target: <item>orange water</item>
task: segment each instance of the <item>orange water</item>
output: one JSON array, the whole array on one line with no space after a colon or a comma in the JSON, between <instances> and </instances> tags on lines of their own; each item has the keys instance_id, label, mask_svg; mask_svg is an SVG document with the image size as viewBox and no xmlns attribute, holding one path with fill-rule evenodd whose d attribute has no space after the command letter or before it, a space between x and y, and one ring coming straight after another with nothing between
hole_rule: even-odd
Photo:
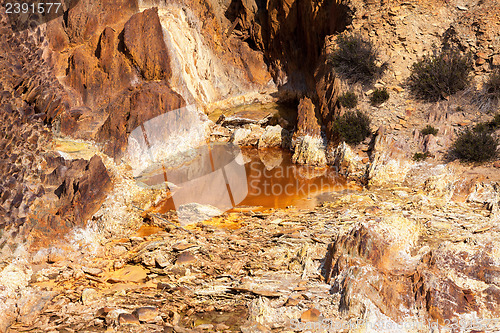
<instances>
[{"instance_id":1,"label":"orange water","mask_svg":"<svg viewBox=\"0 0 500 333\"><path fill-rule=\"evenodd\" d=\"M247 173L248 195L238 206L261 206L265 208L285 208L291 206L299 208L312 208L318 204L317 196L326 192L339 191L347 188L345 179L337 174L333 168L326 167L303 166L292 163L290 152L279 149L254 150L244 150L244 154L248 160L245 166Z\"/></svg>"},{"instance_id":2,"label":"orange water","mask_svg":"<svg viewBox=\"0 0 500 333\"><path fill-rule=\"evenodd\" d=\"M236 205L235 212L248 209L255 210L274 208L286 208L292 206L299 208L313 208L320 203L319 195L331 192L338 192L348 188L345 179L337 174L333 168L325 167L302 166L291 163L291 152L275 148L262 150L252 149L243 149L242 151L245 161L248 189L248 194L245 199ZM172 199L165 199L155 210L161 213L165 213L170 210L175 210Z\"/></svg>"}]
</instances>

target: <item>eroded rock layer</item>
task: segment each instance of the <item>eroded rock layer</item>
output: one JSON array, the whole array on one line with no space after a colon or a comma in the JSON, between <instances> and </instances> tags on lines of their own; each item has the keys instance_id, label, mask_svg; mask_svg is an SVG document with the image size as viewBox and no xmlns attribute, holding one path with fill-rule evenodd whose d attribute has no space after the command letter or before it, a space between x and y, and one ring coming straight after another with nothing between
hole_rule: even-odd
<instances>
[{"instance_id":1,"label":"eroded rock layer","mask_svg":"<svg viewBox=\"0 0 500 333\"><path fill-rule=\"evenodd\" d=\"M5 25L5 17L2 17L2 34L8 37L2 41L1 46L4 56L0 61L1 71L1 99L2 135L0 139L1 152L0 167L2 174L0 189L2 240L2 254L8 256L14 252L19 244L38 245L48 246L57 235L63 235L76 225L82 226L97 210L111 187L111 181L100 158L96 156L89 161L67 161L49 152L53 133L46 127L68 108L68 98L60 84L42 58L42 48L45 40L42 28L32 32L24 31L16 34Z\"/></svg>"}]
</instances>

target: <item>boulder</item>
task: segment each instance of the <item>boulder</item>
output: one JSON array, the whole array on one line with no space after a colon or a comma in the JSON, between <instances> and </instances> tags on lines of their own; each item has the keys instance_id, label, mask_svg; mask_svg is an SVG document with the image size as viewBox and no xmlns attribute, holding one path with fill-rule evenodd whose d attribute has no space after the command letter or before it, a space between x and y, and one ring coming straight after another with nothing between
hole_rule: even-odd
<instances>
[{"instance_id":1,"label":"boulder","mask_svg":"<svg viewBox=\"0 0 500 333\"><path fill-rule=\"evenodd\" d=\"M312 137L314 136L306 135L296 139L294 147L294 152L292 158L293 163L311 165L315 165L322 166L326 164L326 146L323 138L318 136Z\"/></svg>"},{"instance_id":2,"label":"boulder","mask_svg":"<svg viewBox=\"0 0 500 333\"><path fill-rule=\"evenodd\" d=\"M258 152L259 157L261 161L265 166L266 170L271 170L282 165L283 159L283 151L278 149L259 149Z\"/></svg>"},{"instance_id":3,"label":"boulder","mask_svg":"<svg viewBox=\"0 0 500 333\"><path fill-rule=\"evenodd\" d=\"M331 164L336 168L339 173L347 177L354 177L361 178L365 175L366 169L366 165L363 161L363 157L360 156L354 152L352 150L345 142L341 142L333 151L330 159L332 160Z\"/></svg>"},{"instance_id":4,"label":"boulder","mask_svg":"<svg viewBox=\"0 0 500 333\"><path fill-rule=\"evenodd\" d=\"M258 143L264 132L263 128L257 125L251 124L251 125L241 128L236 129L233 133L230 141L240 146L256 146Z\"/></svg>"},{"instance_id":5,"label":"boulder","mask_svg":"<svg viewBox=\"0 0 500 333\"><path fill-rule=\"evenodd\" d=\"M434 322L452 321L474 313L480 318L497 317L499 312L500 290L495 285L500 277L498 264L483 247L445 242L433 249L421 243L419 225L402 217L391 216L378 223L365 223L357 225L344 235L339 235L329 247L326 257L324 273L327 282L332 284L334 292L340 293L340 310L352 316L359 316L364 309L364 315L379 319L389 319L397 323L404 321L409 312L417 318Z\"/></svg>"},{"instance_id":6,"label":"boulder","mask_svg":"<svg viewBox=\"0 0 500 333\"><path fill-rule=\"evenodd\" d=\"M267 126L264 131L264 132L260 138L258 144L258 149L265 148L278 147L282 147L286 145L286 141L288 136L288 131L284 130L279 124L274 126Z\"/></svg>"},{"instance_id":7,"label":"boulder","mask_svg":"<svg viewBox=\"0 0 500 333\"><path fill-rule=\"evenodd\" d=\"M297 131L296 135L299 136L309 135L310 136L316 137L321 135L321 128L315 113L315 107L311 99L307 97L303 97L300 101L298 107L298 116Z\"/></svg>"},{"instance_id":8,"label":"boulder","mask_svg":"<svg viewBox=\"0 0 500 333\"><path fill-rule=\"evenodd\" d=\"M230 141L237 145L244 146L246 146L247 141L247 137L251 135L251 130L247 128L237 128L232 134Z\"/></svg>"}]
</instances>

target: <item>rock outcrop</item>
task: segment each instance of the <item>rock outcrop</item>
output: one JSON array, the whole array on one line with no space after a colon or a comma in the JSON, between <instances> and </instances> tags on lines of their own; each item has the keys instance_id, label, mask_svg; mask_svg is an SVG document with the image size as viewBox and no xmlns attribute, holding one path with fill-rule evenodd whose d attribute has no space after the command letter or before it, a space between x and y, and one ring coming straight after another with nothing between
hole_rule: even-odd
<instances>
[{"instance_id":1,"label":"rock outcrop","mask_svg":"<svg viewBox=\"0 0 500 333\"><path fill-rule=\"evenodd\" d=\"M368 158L364 159L352 150L351 147L344 142L341 142L331 153L331 158L330 164L342 175L352 179L364 180L365 175L367 167Z\"/></svg>"},{"instance_id":2,"label":"rock outcrop","mask_svg":"<svg viewBox=\"0 0 500 333\"><path fill-rule=\"evenodd\" d=\"M5 26L5 17L2 16L2 34L9 37L1 41L0 48L5 56L0 59L1 112L3 136L0 139L0 167L3 176L0 182L0 224L4 230L1 250L3 254L10 255L17 245L29 240L46 239L75 225L83 225L97 209L111 186L110 178L99 157L95 157L91 162L81 161L76 164L61 158L55 158L47 153L53 137L50 129L46 127L68 109L69 98L42 56L41 48L44 38L41 29L31 32L14 33ZM56 169L61 171L59 175L46 178L45 174ZM38 214L44 215L46 219L40 220ZM68 172L68 177L64 176L67 170L73 170Z\"/></svg>"},{"instance_id":3,"label":"rock outcrop","mask_svg":"<svg viewBox=\"0 0 500 333\"><path fill-rule=\"evenodd\" d=\"M129 89L110 103L102 113L109 115L102 125L96 135L96 140L104 144L104 152L116 158L121 157L126 147L128 136L133 130L148 120L172 110L176 110L184 106L185 103L181 96L170 89L168 85L162 82L148 82Z\"/></svg>"},{"instance_id":4,"label":"rock outcrop","mask_svg":"<svg viewBox=\"0 0 500 333\"><path fill-rule=\"evenodd\" d=\"M444 243L432 250L426 245L419 242L420 232L418 226L405 219L397 218L377 225L368 223L355 227L349 232L337 238L330 246L326 257L325 268L326 280L332 283L334 292L341 294L340 310L359 314L360 309L365 309L367 316L375 316L380 320L387 318L399 324L411 320L422 323L429 322L445 326L451 326L447 323L475 314L478 318L495 318L500 313L496 305L500 300L500 290L496 285L500 276L498 263L491 254L494 244L486 245L486 249L473 245Z\"/></svg>"},{"instance_id":5,"label":"rock outcrop","mask_svg":"<svg viewBox=\"0 0 500 333\"><path fill-rule=\"evenodd\" d=\"M287 85L291 89L303 90L308 86L313 89L314 84L313 75L324 44L325 37L345 28L349 20L349 9L338 1L325 1L321 0L305 1L282 1L274 0L263 3L258 1L235 1L226 14L232 20L240 19L240 29L249 35L257 46L264 52L271 66L271 71L276 83L281 86Z\"/></svg>"},{"instance_id":6,"label":"rock outcrop","mask_svg":"<svg viewBox=\"0 0 500 333\"><path fill-rule=\"evenodd\" d=\"M139 69L146 80L168 80L171 76L169 56L164 42L164 38L161 25L159 20L157 8L152 8L133 15L127 22L124 27L123 34L123 43L125 52Z\"/></svg>"},{"instance_id":7,"label":"rock outcrop","mask_svg":"<svg viewBox=\"0 0 500 333\"><path fill-rule=\"evenodd\" d=\"M258 149L266 148L285 147L289 138L288 131L284 130L279 124L274 126L267 126L264 131L264 132L259 140L258 145Z\"/></svg>"},{"instance_id":8,"label":"rock outcrop","mask_svg":"<svg viewBox=\"0 0 500 333\"><path fill-rule=\"evenodd\" d=\"M205 107L207 113L212 112L214 102L219 107L227 107L269 99L268 94L277 90L268 71L262 52L253 49L245 42L230 32L231 24L224 15L224 4L216 1L188 0L167 2L141 1L141 9L158 6L160 21L164 29L165 38L171 61L172 76L170 83L183 97L189 104L193 103L201 107Z\"/></svg>"},{"instance_id":9,"label":"rock outcrop","mask_svg":"<svg viewBox=\"0 0 500 333\"><path fill-rule=\"evenodd\" d=\"M315 112L315 107L310 98L305 97L300 100L298 108L298 118L297 131L294 135L293 146L294 153L292 157L292 161L299 164L320 165L326 165L326 146L325 141L321 135L321 128Z\"/></svg>"}]
</instances>

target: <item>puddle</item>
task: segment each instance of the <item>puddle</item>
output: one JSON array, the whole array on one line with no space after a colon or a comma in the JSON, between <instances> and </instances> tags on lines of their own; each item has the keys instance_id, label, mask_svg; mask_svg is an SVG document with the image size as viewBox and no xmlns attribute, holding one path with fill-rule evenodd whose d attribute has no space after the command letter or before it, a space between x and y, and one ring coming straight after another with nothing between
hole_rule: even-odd
<instances>
[{"instance_id":1,"label":"puddle","mask_svg":"<svg viewBox=\"0 0 500 333\"><path fill-rule=\"evenodd\" d=\"M247 319L248 315L248 310L245 306L240 306L229 312L215 311L211 311L196 313L190 316L186 316L188 322L186 322L186 326L191 322L193 327L206 324L210 324L215 326L219 324L223 324L226 327L225 330L234 331L240 331L240 327L244 324Z\"/></svg>"},{"instance_id":2,"label":"puddle","mask_svg":"<svg viewBox=\"0 0 500 333\"><path fill-rule=\"evenodd\" d=\"M303 166L292 163L290 152L279 149L268 149L262 150L250 149L243 151L246 162L245 166L247 173L248 195L237 207L253 206L262 207L262 209L295 207L305 209L312 209L321 202L320 196L330 192L336 192L348 189L346 180L337 174L334 168L326 167Z\"/></svg>"},{"instance_id":3,"label":"puddle","mask_svg":"<svg viewBox=\"0 0 500 333\"><path fill-rule=\"evenodd\" d=\"M98 149L90 143L85 141L69 139L61 138L55 138L49 149L59 152L65 159L75 159L82 158L88 160L98 152Z\"/></svg>"},{"instance_id":4,"label":"puddle","mask_svg":"<svg viewBox=\"0 0 500 333\"><path fill-rule=\"evenodd\" d=\"M246 179L240 180L247 183L248 194L237 206L229 211L238 212L249 210L258 210L286 208L291 206L302 209L312 209L325 200L330 192L337 192L345 190L360 190L357 186L348 185L345 179L337 174L334 168L303 166L292 163L291 158L292 154L285 150L273 148L264 150L250 149L242 149L243 159L245 161ZM176 208L171 197L158 204L155 210L160 213L165 213ZM154 183L151 177L147 182ZM158 179L161 182L162 176L158 175Z\"/></svg>"}]
</instances>

